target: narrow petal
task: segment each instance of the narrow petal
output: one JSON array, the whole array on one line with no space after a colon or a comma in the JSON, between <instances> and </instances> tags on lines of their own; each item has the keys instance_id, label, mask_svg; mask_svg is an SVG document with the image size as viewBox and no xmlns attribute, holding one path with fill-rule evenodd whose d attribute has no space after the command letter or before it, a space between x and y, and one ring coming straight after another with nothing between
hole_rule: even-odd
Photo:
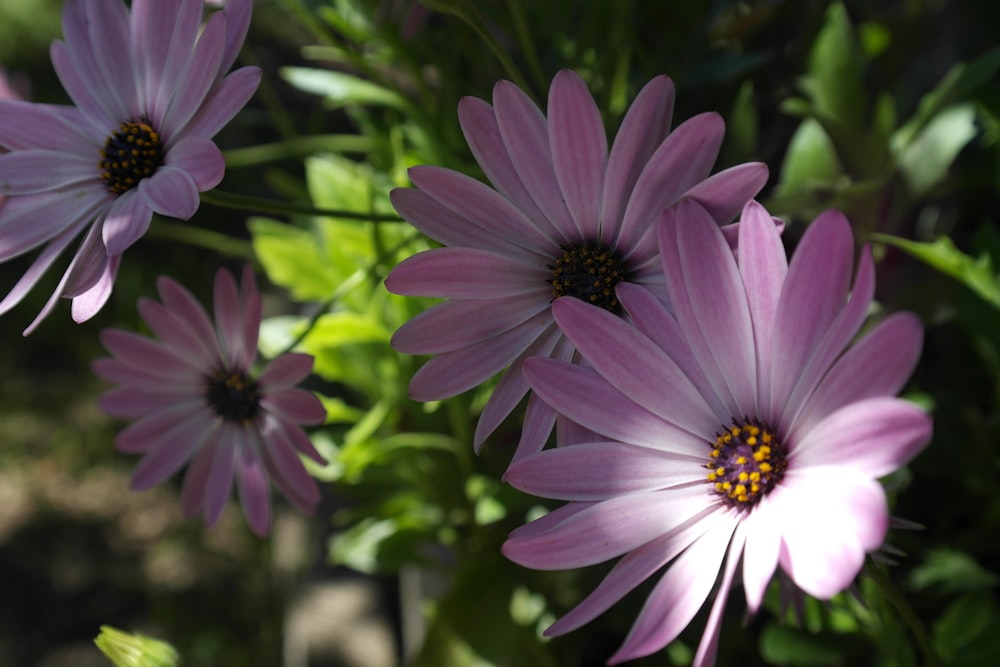
<instances>
[{"instance_id":1,"label":"narrow petal","mask_svg":"<svg viewBox=\"0 0 1000 667\"><path fill-rule=\"evenodd\" d=\"M396 350L405 354L436 354L469 346L503 333L523 323L549 307L546 301L531 294L512 298L492 299L453 299L436 305L413 318L405 324L392 336L391 343Z\"/></svg>"},{"instance_id":2,"label":"narrow petal","mask_svg":"<svg viewBox=\"0 0 1000 667\"><path fill-rule=\"evenodd\" d=\"M187 517L193 516L204 509L204 503L212 461L215 457L218 442L218 438L210 438L194 456L185 474L181 492L181 501L183 514Z\"/></svg>"},{"instance_id":3,"label":"narrow petal","mask_svg":"<svg viewBox=\"0 0 1000 667\"><path fill-rule=\"evenodd\" d=\"M506 298L536 293L547 303L552 288L547 284L550 274L541 266L535 266L491 252L468 248L450 248L446 247L428 250L408 258L395 267L385 280L386 288L393 293L410 296L450 297L476 299L489 299Z\"/></svg>"},{"instance_id":4,"label":"narrow petal","mask_svg":"<svg viewBox=\"0 0 1000 667\"><path fill-rule=\"evenodd\" d=\"M609 659L608 664L616 664L647 655L659 650L679 635L702 606L718 577L721 564L736 525L736 518L729 521L722 521L694 543L674 561L650 594L637 619L619 650Z\"/></svg>"},{"instance_id":5,"label":"narrow petal","mask_svg":"<svg viewBox=\"0 0 1000 667\"><path fill-rule=\"evenodd\" d=\"M153 212L146 197L140 196L142 189L140 183L140 190L128 192L114 200L107 212L102 227L102 234L108 255L120 255L137 240L143 236L148 229L151 222Z\"/></svg>"},{"instance_id":6,"label":"narrow petal","mask_svg":"<svg viewBox=\"0 0 1000 667\"><path fill-rule=\"evenodd\" d=\"M601 240L610 245L619 235L627 206L637 181L651 155L667 136L671 124L675 93L673 83L667 76L659 75L644 86L631 105L622 122L609 154L603 188L602 210L600 218L603 222Z\"/></svg>"},{"instance_id":7,"label":"narrow petal","mask_svg":"<svg viewBox=\"0 0 1000 667\"><path fill-rule=\"evenodd\" d=\"M216 432L217 442L205 485L204 500L204 512L206 525L214 525L220 516L230 495L236 468L238 449L246 444L247 435L242 428L224 422Z\"/></svg>"},{"instance_id":8,"label":"narrow petal","mask_svg":"<svg viewBox=\"0 0 1000 667\"><path fill-rule=\"evenodd\" d=\"M149 446L146 454L137 466L132 477L131 488L136 491L146 490L162 482L178 471L211 433L211 422L206 411L198 411L161 433L154 444Z\"/></svg>"},{"instance_id":9,"label":"narrow petal","mask_svg":"<svg viewBox=\"0 0 1000 667\"><path fill-rule=\"evenodd\" d=\"M76 187L85 198L89 192L102 189L96 164L96 155L89 158L62 151L30 148L0 154L0 194L9 195L27 195L58 190L66 190Z\"/></svg>"},{"instance_id":10,"label":"narrow petal","mask_svg":"<svg viewBox=\"0 0 1000 667\"><path fill-rule=\"evenodd\" d=\"M543 257L555 257L558 250L558 243L536 226L516 207L500 193L477 180L455 171L424 165L411 168L408 173L414 184L440 204L465 219L471 224L487 230L500 231L514 245L534 255L541 253Z\"/></svg>"},{"instance_id":11,"label":"narrow petal","mask_svg":"<svg viewBox=\"0 0 1000 667\"><path fill-rule=\"evenodd\" d=\"M625 247L630 247L657 219L662 211L673 204L690 188L708 175L719 151L724 133L724 122L717 113L704 113L690 119L676 128L653 153L638 179L624 214L619 243Z\"/></svg>"},{"instance_id":12,"label":"narrow petal","mask_svg":"<svg viewBox=\"0 0 1000 667\"><path fill-rule=\"evenodd\" d=\"M600 584L580 603L546 630L544 636L558 636L574 630L593 620L676 557L723 520L723 513L710 509L702 515L630 552L620 559Z\"/></svg>"},{"instance_id":13,"label":"narrow petal","mask_svg":"<svg viewBox=\"0 0 1000 667\"><path fill-rule=\"evenodd\" d=\"M275 415L280 419L299 424L319 424L326 418L326 412L318 398L310 392L302 389L294 388L288 388L268 394L262 398L260 403L261 407Z\"/></svg>"},{"instance_id":14,"label":"narrow petal","mask_svg":"<svg viewBox=\"0 0 1000 667\"><path fill-rule=\"evenodd\" d=\"M734 219L744 208L745 204L756 196L767 182L769 171L766 163L756 162L739 164L711 175L696 184L684 193L684 197L698 202L718 224L725 223Z\"/></svg>"},{"instance_id":15,"label":"narrow petal","mask_svg":"<svg viewBox=\"0 0 1000 667\"><path fill-rule=\"evenodd\" d=\"M169 104L164 111L159 129L167 142L177 139L179 130L188 122L200 107L212 85L216 83L225 45L226 17L223 12L216 12L210 18L204 27L190 57L190 64L184 75L183 84L173 92Z\"/></svg>"},{"instance_id":16,"label":"narrow petal","mask_svg":"<svg viewBox=\"0 0 1000 667\"><path fill-rule=\"evenodd\" d=\"M681 459L659 450L612 442L581 443L544 451L511 464L503 479L519 490L540 497L573 501L599 501L625 494L654 491L705 481L704 467L687 459Z\"/></svg>"},{"instance_id":17,"label":"narrow petal","mask_svg":"<svg viewBox=\"0 0 1000 667\"><path fill-rule=\"evenodd\" d=\"M788 470L778 490L783 492L775 508L782 530L783 547L780 559L781 565L797 586L810 595L825 600L847 588L860 571L866 552L880 547L888 526L888 512L884 490L878 482L843 469Z\"/></svg>"},{"instance_id":18,"label":"narrow petal","mask_svg":"<svg viewBox=\"0 0 1000 667\"><path fill-rule=\"evenodd\" d=\"M781 534L782 528L773 509L774 498L770 495L763 497L744 520L747 531L745 549L743 553L743 583L749 614L755 614L761 606L767 587L777 566L781 542Z\"/></svg>"},{"instance_id":19,"label":"narrow petal","mask_svg":"<svg viewBox=\"0 0 1000 667\"><path fill-rule=\"evenodd\" d=\"M107 257L100 273L94 284L84 291L72 297L71 315L74 322L81 323L89 320L100 311L109 299L120 264L121 255Z\"/></svg>"},{"instance_id":20,"label":"narrow petal","mask_svg":"<svg viewBox=\"0 0 1000 667\"><path fill-rule=\"evenodd\" d=\"M144 336L119 329L106 329L100 333L100 339L105 348L121 362L137 368L154 370L165 377L187 378L193 372L201 373L205 370L194 361L190 361L171 348Z\"/></svg>"},{"instance_id":21,"label":"narrow petal","mask_svg":"<svg viewBox=\"0 0 1000 667\"><path fill-rule=\"evenodd\" d=\"M862 250L856 278L848 301L829 328L807 365L800 370L800 376L781 411L778 427L786 432L799 426L801 411L841 355L848 356L844 352L866 320L875 294L875 268L870 247L866 246ZM915 366L922 341L922 329L914 317L912 322L916 333L906 332L907 326L898 331L900 347L887 363L880 360L865 370L864 377L873 370L891 367L910 351L913 355L912 364L905 376L899 377L899 386L887 393L897 393ZM860 352L854 352L852 348L849 352L852 357ZM903 371L905 367L895 369Z\"/></svg>"},{"instance_id":22,"label":"narrow petal","mask_svg":"<svg viewBox=\"0 0 1000 667\"><path fill-rule=\"evenodd\" d=\"M550 237L562 239L559 232L540 210L523 183L509 156L498 126L493 107L483 100L472 97L465 97L460 100L458 107L458 114L463 133L475 159L496 189L514 203L530 220Z\"/></svg>"},{"instance_id":23,"label":"narrow petal","mask_svg":"<svg viewBox=\"0 0 1000 667\"><path fill-rule=\"evenodd\" d=\"M220 269L216 273L214 283L213 300L217 337L220 348L223 352L224 365L228 368L235 366L234 351L242 347L240 340L242 328L242 306L239 292L235 281L231 273L224 269ZM237 369L243 371L249 370L244 368Z\"/></svg>"},{"instance_id":24,"label":"narrow petal","mask_svg":"<svg viewBox=\"0 0 1000 667\"><path fill-rule=\"evenodd\" d=\"M909 313L896 313L879 323L838 359L815 390L789 430L788 437L793 438L808 432L818 420L850 403L869 398L895 395L904 387L919 360L922 344L922 327L918 318Z\"/></svg>"},{"instance_id":25,"label":"narrow petal","mask_svg":"<svg viewBox=\"0 0 1000 667\"><path fill-rule=\"evenodd\" d=\"M513 532L503 546L503 553L516 563L538 570L562 570L596 564L624 554L682 525L706 509L712 501L703 484L698 486L619 496L595 504L571 516L546 532L522 536Z\"/></svg>"},{"instance_id":26,"label":"narrow petal","mask_svg":"<svg viewBox=\"0 0 1000 667\"><path fill-rule=\"evenodd\" d=\"M576 226L563 200L554 168L550 149L547 123L544 115L522 90L509 81L500 81L494 86L493 97L494 107L500 132L512 162L526 188L539 208L563 238L580 231Z\"/></svg>"},{"instance_id":27,"label":"narrow petal","mask_svg":"<svg viewBox=\"0 0 1000 667\"><path fill-rule=\"evenodd\" d=\"M566 205L576 223L578 229L592 232L599 227L603 180L608 153L607 138L599 110L581 77L571 70L562 70L556 74L551 84L548 105L549 139L554 171Z\"/></svg>"},{"instance_id":28,"label":"narrow petal","mask_svg":"<svg viewBox=\"0 0 1000 667\"><path fill-rule=\"evenodd\" d=\"M103 90L104 94L109 94L114 101L114 108L122 112L118 119L123 120L134 117L144 111L137 106L136 78L132 65L133 60L127 56L132 52L129 11L125 4L120 2L84 3L89 37L89 45L75 44L76 48L87 48L92 55L104 86Z\"/></svg>"},{"instance_id":29,"label":"narrow petal","mask_svg":"<svg viewBox=\"0 0 1000 667\"><path fill-rule=\"evenodd\" d=\"M781 239L769 213L757 202L749 201L744 208L739 227L738 262L750 312L756 353L755 364L758 370L756 390L760 404L758 408L759 414L772 415L769 396L771 359L763 355L772 350L771 341L775 315L787 269L787 259Z\"/></svg>"},{"instance_id":30,"label":"narrow petal","mask_svg":"<svg viewBox=\"0 0 1000 667\"><path fill-rule=\"evenodd\" d=\"M739 522L737 526L729 545L725 566L718 589L715 594L715 598L691 667L712 667L715 663L717 652L723 612L725 608L747 536L748 530L744 522Z\"/></svg>"},{"instance_id":31,"label":"narrow petal","mask_svg":"<svg viewBox=\"0 0 1000 667\"><path fill-rule=\"evenodd\" d=\"M115 439L115 446L120 452L131 454L147 452L163 439L168 436L169 432L185 421L191 419L194 413L204 412L203 406L193 408L188 403L181 401L177 405L142 418L134 422L121 431ZM203 414L204 421L207 425L209 415Z\"/></svg>"},{"instance_id":32,"label":"narrow petal","mask_svg":"<svg viewBox=\"0 0 1000 667\"><path fill-rule=\"evenodd\" d=\"M199 137L187 137L171 147L165 156L164 165L178 169L188 174L194 182L198 192L202 192L213 188L219 184L224 176L225 162L221 152L212 141ZM176 214L172 217L182 217Z\"/></svg>"},{"instance_id":33,"label":"narrow petal","mask_svg":"<svg viewBox=\"0 0 1000 667\"><path fill-rule=\"evenodd\" d=\"M219 68L220 75L232 67L246 38L251 20L253 0L227 0L223 10L227 17L225 49Z\"/></svg>"},{"instance_id":34,"label":"narrow petal","mask_svg":"<svg viewBox=\"0 0 1000 667\"><path fill-rule=\"evenodd\" d=\"M441 354L432 358L413 376L409 388L410 397L418 401L438 400L456 395L482 383L509 365L545 331L544 324L550 317L544 313L505 333L468 347Z\"/></svg>"},{"instance_id":35,"label":"narrow petal","mask_svg":"<svg viewBox=\"0 0 1000 667\"><path fill-rule=\"evenodd\" d=\"M819 216L807 229L791 260L775 316L770 356L772 365L771 372L770 404L776 407L786 403L802 370L846 302L853 268L854 241L850 226L843 214L836 211L828 211Z\"/></svg>"},{"instance_id":36,"label":"narrow petal","mask_svg":"<svg viewBox=\"0 0 1000 667\"><path fill-rule=\"evenodd\" d=\"M689 456L694 460L703 460L710 446L704 439L664 419L629 399L591 368L552 360L534 358L524 362L524 375L534 391L560 414L593 431L609 438L631 444Z\"/></svg>"},{"instance_id":37,"label":"narrow petal","mask_svg":"<svg viewBox=\"0 0 1000 667\"><path fill-rule=\"evenodd\" d=\"M0 262L22 254L47 241L63 247L78 233L82 225L89 224L97 215L101 208L107 205L109 200L108 195L97 190L80 190L77 196L68 196L62 192L14 197L6 200L0 211ZM55 240L56 236L63 240L58 244ZM68 231L70 238L65 239Z\"/></svg>"},{"instance_id":38,"label":"narrow petal","mask_svg":"<svg viewBox=\"0 0 1000 667\"><path fill-rule=\"evenodd\" d=\"M923 410L904 400L892 397L883 397L856 401L834 412L818 423L796 443L789 456L789 462L797 467L832 466L846 467L872 478L881 477L903 466L928 444L931 436L931 419Z\"/></svg>"},{"instance_id":39,"label":"narrow petal","mask_svg":"<svg viewBox=\"0 0 1000 667\"><path fill-rule=\"evenodd\" d=\"M70 50L66 43L56 40L50 47L50 59L61 84L78 109L89 128L83 131L99 141L114 132L127 117L116 114L115 110L107 108L105 99L100 97L98 91L91 85L92 74L83 73L87 68Z\"/></svg>"},{"instance_id":40,"label":"narrow petal","mask_svg":"<svg viewBox=\"0 0 1000 667\"><path fill-rule=\"evenodd\" d=\"M196 364L205 369L213 369L218 363L217 348L201 337L197 333L178 313L151 299L143 298L138 302L138 311L155 336L168 345L196 358Z\"/></svg>"},{"instance_id":41,"label":"narrow petal","mask_svg":"<svg viewBox=\"0 0 1000 667\"><path fill-rule=\"evenodd\" d=\"M192 176L184 170L164 164L159 167L153 176L140 181L137 189L144 206L159 214L183 220L187 220L194 215L200 203L197 186ZM129 245L141 235L140 233L125 246Z\"/></svg>"},{"instance_id":42,"label":"narrow petal","mask_svg":"<svg viewBox=\"0 0 1000 667\"><path fill-rule=\"evenodd\" d=\"M196 38L199 31L204 5L186 0L171 3L172 11L165 15L159 15L168 22L151 29L170 32L170 42L167 51L155 51L139 57L145 59L147 80L152 85L147 88L147 111L149 119L157 123L162 122L172 99L185 85L185 79L190 67ZM167 137L168 141L174 137Z\"/></svg>"},{"instance_id":43,"label":"narrow petal","mask_svg":"<svg viewBox=\"0 0 1000 667\"><path fill-rule=\"evenodd\" d=\"M18 100L0 99L0 145L10 150L39 149L68 153L91 159L92 168L94 167L100 146L92 142L89 136L79 128L86 122L78 108L34 103Z\"/></svg>"},{"instance_id":44,"label":"narrow petal","mask_svg":"<svg viewBox=\"0 0 1000 667\"><path fill-rule=\"evenodd\" d=\"M179 319L192 329L196 337L212 348L221 360L222 354L218 343L216 331L206 311L194 296L177 282L162 275L156 282L159 295L165 306L178 315Z\"/></svg>"},{"instance_id":45,"label":"narrow petal","mask_svg":"<svg viewBox=\"0 0 1000 667\"><path fill-rule=\"evenodd\" d=\"M184 127L179 130L176 139L183 137L199 137L210 138L226 125L248 102L255 92L261 80L262 72L258 67L244 67L231 73L209 91L198 111Z\"/></svg>"},{"instance_id":46,"label":"narrow petal","mask_svg":"<svg viewBox=\"0 0 1000 667\"><path fill-rule=\"evenodd\" d=\"M257 446L242 447L238 450L235 470L238 492L244 514L251 529L258 537L265 537L270 533L271 507L268 480L264 462L259 452L265 445L260 439L260 435L250 431Z\"/></svg>"},{"instance_id":47,"label":"narrow petal","mask_svg":"<svg viewBox=\"0 0 1000 667\"><path fill-rule=\"evenodd\" d=\"M295 509L306 514L312 514L321 498L320 492L314 479L310 476L294 448L281 431L265 432L267 446L263 448L262 452L268 471L274 483Z\"/></svg>"},{"instance_id":48,"label":"narrow petal","mask_svg":"<svg viewBox=\"0 0 1000 667\"><path fill-rule=\"evenodd\" d=\"M134 387L123 387L109 390L101 395L98 400L98 406L104 412L113 417L125 419L138 419L157 412L178 406L178 396L167 393L138 390ZM190 403L192 408L203 402L200 397Z\"/></svg>"},{"instance_id":49,"label":"narrow petal","mask_svg":"<svg viewBox=\"0 0 1000 667\"><path fill-rule=\"evenodd\" d=\"M715 391L729 409L729 415L718 415L726 421L732 416L756 414L756 361L750 312L745 289L733 256L718 227L707 213L695 203L685 200L678 206L676 216L665 216L661 232L661 251L672 254L671 237L676 245L676 254L669 260L664 255L664 264L672 264L667 276L669 293L683 331Z\"/></svg>"},{"instance_id":50,"label":"narrow petal","mask_svg":"<svg viewBox=\"0 0 1000 667\"><path fill-rule=\"evenodd\" d=\"M273 359L263 370L258 380L259 385L271 392L279 389L290 388L305 379L312 371L314 360L312 355L300 353L285 353Z\"/></svg>"},{"instance_id":51,"label":"narrow petal","mask_svg":"<svg viewBox=\"0 0 1000 667\"><path fill-rule=\"evenodd\" d=\"M718 419L696 389L672 359L650 340L620 318L603 309L590 305L571 297L562 297L554 303L552 309L556 321L587 361L613 386L634 402L675 425L694 433L713 433L718 426Z\"/></svg>"}]
</instances>

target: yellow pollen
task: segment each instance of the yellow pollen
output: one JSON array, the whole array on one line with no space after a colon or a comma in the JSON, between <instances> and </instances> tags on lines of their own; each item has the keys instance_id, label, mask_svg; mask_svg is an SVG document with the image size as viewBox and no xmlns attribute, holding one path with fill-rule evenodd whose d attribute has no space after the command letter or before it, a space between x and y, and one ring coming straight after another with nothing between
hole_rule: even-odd
<instances>
[{"instance_id":1,"label":"yellow pollen","mask_svg":"<svg viewBox=\"0 0 1000 667\"><path fill-rule=\"evenodd\" d=\"M750 476L746 471L741 471L738 476L739 481L741 482L745 482L749 480Z\"/></svg>"},{"instance_id":2,"label":"yellow pollen","mask_svg":"<svg viewBox=\"0 0 1000 667\"><path fill-rule=\"evenodd\" d=\"M747 461L746 457L742 456L740 456L736 458L736 463L739 465L746 465Z\"/></svg>"},{"instance_id":3,"label":"yellow pollen","mask_svg":"<svg viewBox=\"0 0 1000 667\"><path fill-rule=\"evenodd\" d=\"M764 473L770 472L772 470L772 466L768 463L766 462L762 462L759 467L760 471Z\"/></svg>"}]
</instances>

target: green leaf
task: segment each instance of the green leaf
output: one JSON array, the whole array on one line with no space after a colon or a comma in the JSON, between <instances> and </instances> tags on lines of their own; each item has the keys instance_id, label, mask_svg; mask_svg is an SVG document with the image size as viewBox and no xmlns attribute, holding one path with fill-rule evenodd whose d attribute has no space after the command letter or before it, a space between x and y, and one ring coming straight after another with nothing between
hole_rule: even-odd
<instances>
[{"instance_id":1,"label":"green leaf","mask_svg":"<svg viewBox=\"0 0 1000 667\"><path fill-rule=\"evenodd\" d=\"M802 81L802 87L810 99L815 113L837 123L852 133L860 134L864 128L864 111L868 107L863 78L864 59L852 24L843 5L837 1L829 7L824 25L817 37L810 55L808 76Z\"/></svg>"},{"instance_id":2,"label":"green leaf","mask_svg":"<svg viewBox=\"0 0 1000 667\"><path fill-rule=\"evenodd\" d=\"M280 70L281 76L294 86L301 90L321 96L325 99L328 108L335 109L350 105L370 105L383 106L409 112L409 104L404 97L393 91L366 80L342 72L300 67L285 67Z\"/></svg>"},{"instance_id":3,"label":"green leaf","mask_svg":"<svg viewBox=\"0 0 1000 667\"><path fill-rule=\"evenodd\" d=\"M996 621L995 610L991 593L984 591L961 597L947 609L935 623L933 627L933 641L938 654L945 660L949 660L961 653L962 649L982 638L986 630Z\"/></svg>"},{"instance_id":4,"label":"green leaf","mask_svg":"<svg viewBox=\"0 0 1000 667\"><path fill-rule=\"evenodd\" d=\"M116 667L177 667L180 663L180 657L170 644L137 633L131 634L103 624L100 629L100 633L94 641L103 654L109 658Z\"/></svg>"},{"instance_id":5,"label":"green leaf","mask_svg":"<svg viewBox=\"0 0 1000 667\"><path fill-rule=\"evenodd\" d=\"M989 255L984 253L980 257L974 258L959 251L948 237L943 236L931 243L913 241L883 234L872 234L872 240L897 247L942 273L956 279L996 308L1000 308L1000 284L994 271Z\"/></svg>"},{"instance_id":6,"label":"green leaf","mask_svg":"<svg viewBox=\"0 0 1000 667\"><path fill-rule=\"evenodd\" d=\"M910 586L918 590L923 590L935 586L949 593L979 590L997 585L1000 579L996 574L984 568L969 555L963 552L947 549L936 549L929 553L925 562L913 570L909 579Z\"/></svg>"},{"instance_id":7,"label":"green leaf","mask_svg":"<svg viewBox=\"0 0 1000 667\"><path fill-rule=\"evenodd\" d=\"M798 127L789 144L781 169L780 179L776 194L783 197L798 193L804 193L819 188L832 189L834 184L841 176L843 172L836 150L829 136L818 121L807 117Z\"/></svg>"},{"instance_id":8,"label":"green leaf","mask_svg":"<svg viewBox=\"0 0 1000 667\"><path fill-rule=\"evenodd\" d=\"M950 107L936 115L912 141L908 142L897 157L900 171L911 193L916 197L921 197L945 179L952 164L962 149L976 135L975 112L971 104Z\"/></svg>"},{"instance_id":9,"label":"green leaf","mask_svg":"<svg viewBox=\"0 0 1000 667\"><path fill-rule=\"evenodd\" d=\"M815 634L771 623L765 628L760 638L760 653L767 663L780 666L789 665L801 665L811 667L835 666L843 664L843 642L834 636Z\"/></svg>"},{"instance_id":10,"label":"green leaf","mask_svg":"<svg viewBox=\"0 0 1000 667\"><path fill-rule=\"evenodd\" d=\"M255 218L248 221L248 227L251 234L254 251L263 266L268 278L271 282L288 290L297 301L325 300L335 291L340 281L337 274L323 256L316 234L296 226L268 219Z\"/></svg>"}]
</instances>

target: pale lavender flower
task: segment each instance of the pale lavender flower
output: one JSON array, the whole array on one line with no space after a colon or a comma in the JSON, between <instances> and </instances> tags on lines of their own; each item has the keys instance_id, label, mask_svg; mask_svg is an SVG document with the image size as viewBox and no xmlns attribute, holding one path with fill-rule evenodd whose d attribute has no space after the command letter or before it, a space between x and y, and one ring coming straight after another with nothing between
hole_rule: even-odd
<instances>
[{"instance_id":1,"label":"pale lavender flower","mask_svg":"<svg viewBox=\"0 0 1000 667\"><path fill-rule=\"evenodd\" d=\"M133 0L130 10L121 0L67 0L63 14L64 41L54 41L50 52L54 68L75 107L0 100L0 146L12 152L0 156L0 194L12 195L0 213L0 262L44 245L33 265L0 303L0 315L8 311L26 295L63 251L85 231L84 238L52 296L26 334L51 311L59 297L73 298L72 316L78 323L92 317L108 299L123 252L146 232L154 213L188 220L199 207L199 193L217 186L224 174L224 159L211 138L244 106L259 85L260 69L250 66L225 75L234 62L249 25L252 0L229 0L223 10L214 12L202 29L203 0Z\"/></svg>"},{"instance_id":2,"label":"pale lavender flower","mask_svg":"<svg viewBox=\"0 0 1000 667\"><path fill-rule=\"evenodd\" d=\"M928 443L932 428L928 414L897 397L918 361L923 327L912 313L891 314L852 344L868 313L874 293L874 266L869 248L864 249L852 284L855 247L850 225L838 211L824 212L807 230L789 264L772 218L754 201L743 211L736 256L707 211L689 200L664 215L659 228L662 263L674 315L644 288L623 283L618 290L628 321L574 299L560 299L553 305L554 317L591 367L547 359L528 359L524 371L533 390L562 415L599 435L590 440L543 452L514 463L505 476L512 485L529 493L570 502L512 533L503 550L512 560L535 569L571 569L623 556L594 592L546 631L551 636L571 631L595 618L647 578L666 567L611 664L650 654L675 639L700 608L723 573L694 664L700 666L714 662L722 611L740 563L748 609L754 614L777 567L805 593L825 600L851 585L868 554L881 546L889 523L886 495L878 480L905 464Z\"/></svg>"},{"instance_id":3,"label":"pale lavender flower","mask_svg":"<svg viewBox=\"0 0 1000 667\"><path fill-rule=\"evenodd\" d=\"M570 294L618 313L615 285L625 282L648 286L663 294L654 223L662 210L685 198L701 202L717 222L730 221L767 180L766 165L746 163L708 177L724 135L724 123L717 113L703 113L670 130L674 96L672 81L661 75L644 86L626 114L610 152L600 112L579 75L565 69L555 76L548 95L548 117L514 84L503 80L494 87L493 106L478 98L463 98L458 117L471 151L495 188L457 172L431 166L413 167L409 174L417 189L396 189L390 194L396 210L417 228L446 247L427 250L403 261L386 278L386 288L397 294L447 298L397 330L391 342L401 353L435 355L415 375L409 387L411 397L420 401L443 399L464 392L503 372L479 420L474 437L476 450L530 390L520 370L525 359L536 355L570 360L575 352L552 318L550 303L557 297ZM530 396L517 458L541 449L552 428L556 414L543 403Z\"/></svg>"},{"instance_id":4,"label":"pale lavender flower","mask_svg":"<svg viewBox=\"0 0 1000 667\"><path fill-rule=\"evenodd\" d=\"M207 524L212 525L221 514L235 480L244 512L253 531L262 537L269 532L271 513L269 479L297 510L310 515L320 498L318 488L301 461L300 453L319 463L325 463L299 425L321 423L326 413L316 396L295 386L311 373L313 357L290 352L273 359L257 374L254 368L262 306L251 269L246 267L240 290L229 272L221 269L216 275L214 297L214 322L190 293L171 279L159 278L158 288L162 303L143 298L139 304L140 314L158 340L118 329L104 330L100 338L113 357L95 360L93 367L96 376L118 385L102 395L98 404L111 416L137 420L118 435L115 445L123 452L143 455L133 474L132 489L144 490L161 483L189 463L183 484L182 507L187 516L203 513Z\"/></svg>"}]
</instances>

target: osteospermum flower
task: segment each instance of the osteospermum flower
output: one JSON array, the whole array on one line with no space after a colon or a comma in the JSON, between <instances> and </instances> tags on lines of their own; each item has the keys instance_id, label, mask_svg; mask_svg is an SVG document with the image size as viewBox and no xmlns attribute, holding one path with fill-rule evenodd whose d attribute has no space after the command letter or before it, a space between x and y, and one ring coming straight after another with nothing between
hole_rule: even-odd
<instances>
[{"instance_id":1,"label":"osteospermum flower","mask_svg":"<svg viewBox=\"0 0 1000 667\"><path fill-rule=\"evenodd\" d=\"M511 484L529 493L570 502L513 533L502 549L511 560L536 569L576 568L623 556L592 595L549 628L546 634L559 635L588 623L644 580L666 566L612 664L652 653L674 639L702 606L723 570L717 596L694 665L713 662L723 607L739 564L749 612L758 610L769 580L778 567L804 592L824 600L845 589L858 574L866 554L881 546L889 522L885 492L877 480L908 462L930 440L931 418L912 404L896 397L919 359L923 328L912 313L892 314L852 344L868 312L874 293L874 268L869 248L865 247L851 288L854 245L850 225L839 212L825 212L810 225L789 264L770 215L751 201L743 212L736 257L709 214L695 202L681 202L677 210L665 212L658 234L673 315L644 289L626 284L617 288L629 322L575 299L560 299L552 306L557 321L591 367L546 359L528 359L524 371L533 390L563 415L599 435L592 440L543 452L514 463L505 476Z\"/></svg>"},{"instance_id":2,"label":"osteospermum flower","mask_svg":"<svg viewBox=\"0 0 1000 667\"><path fill-rule=\"evenodd\" d=\"M211 139L247 102L259 84L260 70L251 66L223 76L233 63L249 26L252 0L231 0L201 28L204 0L133 0L131 10L120 0L67 0L63 14L64 41L55 41L50 51L54 68L75 107L0 100L0 146L12 151L0 157L0 194L13 195L0 214L0 262L45 245L35 262L0 304L0 315L18 303L73 240L88 230L53 295L26 333L50 312L59 296L73 299L72 316L78 323L94 315L108 299L123 252L146 232L154 212L181 219L191 218L199 206L198 193L215 187L224 175L224 159Z\"/></svg>"},{"instance_id":3,"label":"osteospermum flower","mask_svg":"<svg viewBox=\"0 0 1000 667\"><path fill-rule=\"evenodd\" d=\"M663 294L654 223L663 209L684 198L699 201L716 221L730 221L767 180L766 165L747 163L708 177L723 138L724 124L719 114L703 113L669 131L675 90L667 76L656 77L643 88L626 114L610 152L600 113L580 76L563 70L553 80L548 98L548 119L515 84L503 80L494 87L493 106L477 98L463 98L458 109L461 126L475 158L496 189L451 170L426 165L409 170L416 189L395 189L390 196L397 211L417 228L446 247L427 250L400 263L385 280L393 293L447 298L398 329L391 343L403 353L436 355L415 374L410 385L410 397L422 401L442 399L469 390L507 368L478 421L474 444L477 449L529 391L520 369L525 359L536 355L570 360L574 350L551 317L552 299L571 295L617 314L620 310L614 287L622 282L646 285ZM541 449L556 417L544 403L529 398L521 443L514 458Z\"/></svg>"},{"instance_id":4,"label":"osteospermum flower","mask_svg":"<svg viewBox=\"0 0 1000 667\"><path fill-rule=\"evenodd\" d=\"M298 455L325 463L299 425L320 423L326 413L316 396L295 386L311 372L313 357L290 352L271 360L258 374L254 368L261 315L261 298L248 266L240 290L227 270L216 274L214 297L215 324L194 297L172 279L159 278L158 289L162 303L143 298L139 304L139 312L158 340L118 329L104 330L100 338L113 357L96 360L92 368L98 377L118 385L101 396L99 404L111 416L137 420L118 435L116 445L122 452L142 454L131 481L133 490L145 490L164 481L190 462L183 482L182 507L188 517L203 511L206 523L212 525L220 515L235 480L244 511L252 530L260 536L268 534L270 522L269 479L296 509L311 515L319 499L319 490Z\"/></svg>"}]
</instances>

